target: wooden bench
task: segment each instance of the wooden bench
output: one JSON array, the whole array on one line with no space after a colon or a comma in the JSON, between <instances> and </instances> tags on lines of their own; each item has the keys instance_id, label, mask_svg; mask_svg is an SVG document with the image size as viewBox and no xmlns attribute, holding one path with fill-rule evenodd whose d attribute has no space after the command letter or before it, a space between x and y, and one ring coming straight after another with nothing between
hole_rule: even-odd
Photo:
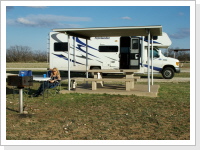
<instances>
[{"instance_id":1,"label":"wooden bench","mask_svg":"<svg viewBox=\"0 0 200 150\"><path fill-rule=\"evenodd\" d=\"M111 82L115 81L116 82L125 82L126 84L126 91L129 91L134 88L134 80L137 78L133 77L135 78L127 78L129 79L123 78L103 78L99 79L95 78L87 78L83 80L88 81L92 81L92 90L97 90L97 83L101 81L104 81L107 82L105 81L109 82L107 81Z\"/></svg>"},{"instance_id":2,"label":"wooden bench","mask_svg":"<svg viewBox=\"0 0 200 150\"><path fill-rule=\"evenodd\" d=\"M135 76L133 77L135 82L136 81L138 81L136 80L142 78L139 76Z\"/></svg>"}]
</instances>

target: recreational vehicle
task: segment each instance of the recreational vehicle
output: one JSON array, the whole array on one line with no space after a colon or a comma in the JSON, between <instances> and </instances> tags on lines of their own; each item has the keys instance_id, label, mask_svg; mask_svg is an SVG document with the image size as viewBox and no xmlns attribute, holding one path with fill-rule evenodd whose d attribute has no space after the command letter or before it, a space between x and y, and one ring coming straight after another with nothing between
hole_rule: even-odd
<instances>
[{"instance_id":1,"label":"recreational vehicle","mask_svg":"<svg viewBox=\"0 0 200 150\"><path fill-rule=\"evenodd\" d=\"M68 39L66 34L58 32L50 32L49 36L50 42L49 50L50 56L50 68L56 67L60 70L67 71L68 69L68 52L70 52L70 67L71 71L78 72L86 72L86 57L87 59L88 69L117 69L115 70L124 69L137 69L140 71L136 73L147 73L148 64L147 60L148 54L147 50L148 48L148 39L143 36L107 37L91 37L86 44L86 40L78 37L71 36L69 40L70 40L70 50L68 50ZM153 64L153 73L161 73L164 79L170 79L174 77L174 73L180 73L179 60L173 58L165 57L159 48L167 48L171 45L171 41L167 34L163 32L161 36L154 37L150 42L152 46L151 45L150 52L150 58L153 53L153 63L150 59L150 67L151 69ZM87 44L87 49L85 48ZM151 51L153 47L153 52Z\"/></svg>"}]
</instances>

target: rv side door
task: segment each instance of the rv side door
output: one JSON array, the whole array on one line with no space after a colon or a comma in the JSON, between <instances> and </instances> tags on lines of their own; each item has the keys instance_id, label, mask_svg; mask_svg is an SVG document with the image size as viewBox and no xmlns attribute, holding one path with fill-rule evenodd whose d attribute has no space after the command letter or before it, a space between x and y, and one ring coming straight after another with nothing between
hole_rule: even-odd
<instances>
[{"instance_id":1,"label":"rv side door","mask_svg":"<svg viewBox=\"0 0 200 150\"><path fill-rule=\"evenodd\" d=\"M138 37L133 37L135 38L131 38L130 54L130 67L128 68L133 69L140 69L140 46L141 48L140 43L140 38Z\"/></svg>"}]
</instances>

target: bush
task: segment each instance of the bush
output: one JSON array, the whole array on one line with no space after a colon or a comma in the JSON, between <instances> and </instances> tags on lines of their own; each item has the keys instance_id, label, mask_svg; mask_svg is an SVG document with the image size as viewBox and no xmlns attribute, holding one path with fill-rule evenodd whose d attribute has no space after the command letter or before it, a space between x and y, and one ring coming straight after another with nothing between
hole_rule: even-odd
<instances>
[{"instance_id":1,"label":"bush","mask_svg":"<svg viewBox=\"0 0 200 150\"><path fill-rule=\"evenodd\" d=\"M174 58L174 53L175 53L175 58L176 58L180 61L190 61L190 52L188 51L181 51L181 48L179 52L174 52L174 49L172 48L173 49L168 49L168 51L165 51L164 54L165 56ZM175 49L180 49L178 48L177 48Z\"/></svg>"},{"instance_id":2,"label":"bush","mask_svg":"<svg viewBox=\"0 0 200 150\"><path fill-rule=\"evenodd\" d=\"M26 46L21 46L15 45L17 46L12 46L6 50L6 62L42 62L47 61L47 53L44 51L35 51L33 52L30 47Z\"/></svg>"}]
</instances>

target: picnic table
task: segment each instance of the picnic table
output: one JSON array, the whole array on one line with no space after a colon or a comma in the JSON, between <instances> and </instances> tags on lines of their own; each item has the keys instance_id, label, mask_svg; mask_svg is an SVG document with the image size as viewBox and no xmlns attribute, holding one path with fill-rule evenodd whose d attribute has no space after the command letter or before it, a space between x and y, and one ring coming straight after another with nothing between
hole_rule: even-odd
<instances>
[{"instance_id":1,"label":"picnic table","mask_svg":"<svg viewBox=\"0 0 200 150\"><path fill-rule=\"evenodd\" d=\"M103 82L109 81L110 82L114 81L125 82L126 86L126 91L129 91L134 88L134 82L135 76L134 78L134 73L140 71L137 69L123 69L117 70L105 69L101 70L99 69L96 69L92 70L88 70L88 72L90 72L94 73L94 78L86 78L85 81L92 81L92 90L97 90L97 83L100 83L103 88ZM103 78L102 73L123 73L125 76L125 78Z\"/></svg>"}]
</instances>

